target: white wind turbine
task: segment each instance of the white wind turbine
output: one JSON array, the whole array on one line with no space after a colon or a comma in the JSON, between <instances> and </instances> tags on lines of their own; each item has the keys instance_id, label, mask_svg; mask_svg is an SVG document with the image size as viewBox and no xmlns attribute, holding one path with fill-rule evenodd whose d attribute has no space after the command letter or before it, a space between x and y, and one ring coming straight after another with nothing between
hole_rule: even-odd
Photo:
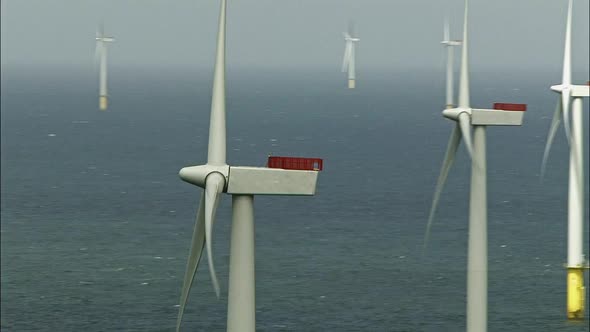
<instances>
[{"instance_id":1,"label":"white wind turbine","mask_svg":"<svg viewBox=\"0 0 590 332\"><path fill-rule=\"evenodd\" d=\"M446 78L446 108L454 108L453 95L454 95L453 90L454 81L453 78L453 65L454 61L453 51L453 47L461 46L462 42L461 40L451 40L450 36L448 19L445 18L444 27L443 37L443 41L441 41L447 52Z\"/></svg>"},{"instance_id":2,"label":"white wind turbine","mask_svg":"<svg viewBox=\"0 0 590 332\"><path fill-rule=\"evenodd\" d=\"M352 23L349 23L348 31L343 33L345 41L345 49L341 72L347 72L348 76L348 89L354 89L356 85L355 83L356 79L355 58L355 53L356 43L361 39L354 37L354 27Z\"/></svg>"},{"instance_id":3,"label":"white wind turbine","mask_svg":"<svg viewBox=\"0 0 590 332\"><path fill-rule=\"evenodd\" d=\"M212 235L215 216L221 193L232 194L232 222L229 275L227 331L255 332L255 287L254 264L254 224L253 195L314 195L318 173L312 170L288 170L273 168L229 166L226 161L225 80L225 50L226 0L222 0L220 13L210 119L208 157L206 164L182 168L179 173L181 179L204 189L199 206L181 294L176 330L179 330L189 294L203 250L206 244L209 269L217 298L220 292L213 262L212 245Z\"/></svg>"},{"instance_id":4,"label":"white wind turbine","mask_svg":"<svg viewBox=\"0 0 590 332\"><path fill-rule=\"evenodd\" d=\"M108 106L107 79L107 43L115 41L113 37L109 37L104 35L104 29L102 23L99 29L96 34L96 38L95 58L99 58L99 110L106 110Z\"/></svg>"},{"instance_id":5,"label":"white wind turbine","mask_svg":"<svg viewBox=\"0 0 590 332\"><path fill-rule=\"evenodd\" d=\"M458 107L443 110L443 116L457 122L452 131L436 187L425 236L425 248L428 241L430 230L441 193L462 137L465 141L471 160L471 184L470 189L468 251L467 280L467 332L486 331L487 327L487 173L486 150L486 127L490 125L521 125L526 105L520 104L495 104L493 109L475 109L470 106L468 61L468 45L467 30L468 4L466 0L465 7L463 33L463 43L461 64ZM473 129L473 145L471 138L471 129Z\"/></svg>"},{"instance_id":6,"label":"white wind turbine","mask_svg":"<svg viewBox=\"0 0 590 332\"><path fill-rule=\"evenodd\" d=\"M584 167L583 115L582 98L590 96L590 85L572 85L571 80L571 46L572 12L573 2L569 0L566 28L562 84L551 86L551 90L561 94L552 120L544 153L541 169L541 180L543 177L551 146L562 115L570 150L568 205L568 244L567 267L567 315L569 319L580 319L584 317L585 297L584 277L583 271L588 268L588 262L584 258L583 250L584 244L583 240L584 228ZM569 116L569 109L572 105L571 120Z\"/></svg>"}]
</instances>

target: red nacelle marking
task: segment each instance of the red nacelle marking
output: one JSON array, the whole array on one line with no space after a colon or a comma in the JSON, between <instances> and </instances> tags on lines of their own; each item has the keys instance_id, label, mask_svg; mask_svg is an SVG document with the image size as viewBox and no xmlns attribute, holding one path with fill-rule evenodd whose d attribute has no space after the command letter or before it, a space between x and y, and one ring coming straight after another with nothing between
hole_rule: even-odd
<instances>
[{"instance_id":1,"label":"red nacelle marking","mask_svg":"<svg viewBox=\"0 0 590 332\"><path fill-rule=\"evenodd\" d=\"M296 170L308 170L321 171L323 168L323 160L319 158L288 157L274 156L269 156L267 166L269 168L276 168Z\"/></svg>"},{"instance_id":2,"label":"red nacelle marking","mask_svg":"<svg viewBox=\"0 0 590 332\"><path fill-rule=\"evenodd\" d=\"M494 103L493 105L493 109L499 110L512 111L526 111L527 107L527 104L506 103L505 103Z\"/></svg>"}]
</instances>

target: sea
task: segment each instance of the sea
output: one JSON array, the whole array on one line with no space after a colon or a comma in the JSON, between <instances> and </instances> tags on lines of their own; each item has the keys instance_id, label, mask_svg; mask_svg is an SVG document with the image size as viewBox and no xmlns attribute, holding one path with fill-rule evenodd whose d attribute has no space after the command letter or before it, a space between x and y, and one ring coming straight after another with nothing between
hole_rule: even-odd
<instances>
[{"instance_id":1,"label":"sea","mask_svg":"<svg viewBox=\"0 0 590 332\"><path fill-rule=\"evenodd\" d=\"M230 165L264 166L268 155L324 158L324 168L319 175L315 197L257 196L255 202L256 252L256 331L464 331L466 322L466 269L470 159L461 145L441 198L427 250L423 251L426 224L435 186L453 123L440 115L444 105L444 74L442 69L358 69L356 90L347 89L345 76L335 68L278 69L227 67L227 158ZM183 167L206 162L212 77L212 68L111 66L109 80L110 109L99 112L97 75L93 67L71 66L48 67L18 66L1 68L1 331L173 331L196 211L203 190L180 180L177 172ZM487 127L488 195L488 331L589 331L590 311L585 321L566 320L566 284L568 147L563 128L558 131L543 182L540 178L540 165L550 122L558 97L548 87L560 80L560 68L547 70L517 69L477 70L471 73L471 105L489 109L494 102L528 103L523 127ZM222 294L218 300L210 281L206 257L201 261L186 310L181 331L225 331L226 325L231 199L224 195L218 209L212 246ZM585 212L585 253L588 253L588 203ZM588 144L588 104L585 100L585 138ZM586 145L585 172L588 177L588 149ZM573 75L585 83L587 73Z\"/></svg>"}]
</instances>

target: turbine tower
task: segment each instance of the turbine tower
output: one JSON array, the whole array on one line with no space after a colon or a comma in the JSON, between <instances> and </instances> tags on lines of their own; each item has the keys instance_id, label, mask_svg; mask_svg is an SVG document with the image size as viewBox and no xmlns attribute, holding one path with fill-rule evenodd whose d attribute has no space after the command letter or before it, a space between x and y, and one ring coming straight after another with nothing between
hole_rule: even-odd
<instances>
[{"instance_id":1,"label":"turbine tower","mask_svg":"<svg viewBox=\"0 0 590 332\"><path fill-rule=\"evenodd\" d=\"M210 119L208 157L206 164L181 168L179 175L182 180L204 189L199 206L181 294L176 330L179 331L185 307L203 250L206 244L209 269L214 289L218 298L220 291L213 262L212 243L212 235L216 212L221 192L232 195L232 217L227 320L227 331L255 332L254 223L254 212L253 201L254 195L315 195L318 172L322 167L322 159L270 157L268 167L253 167L231 166L226 163L225 63L226 0L222 0L220 13Z\"/></svg>"},{"instance_id":2,"label":"turbine tower","mask_svg":"<svg viewBox=\"0 0 590 332\"><path fill-rule=\"evenodd\" d=\"M458 107L446 109L442 112L444 117L457 122L452 131L436 187L425 236L425 249L427 244L431 227L442 189L455 157L456 151L463 137L467 150L471 158L471 178L469 212L469 226L467 280L467 332L480 332L487 331L487 182L486 141L486 127L499 125L520 126L527 106L523 104L506 104L494 103L494 109L475 109L470 106L468 56L467 20L468 14L468 0L465 4L462 53L461 64ZM473 128L473 144L471 137Z\"/></svg>"},{"instance_id":3,"label":"turbine tower","mask_svg":"<svg viewBox=\"0 0 590 332\"><path fill-rule=\"evenodd\" d=\"M354 37L354 27L353 22L349 23L348 31L343 33L345 41L345 49L343 61L342 66L342 72L347 72L348 76L348 89L354 89L356 85L355 83L356 79L355 66L355 53L356 43L361 39Z\"/></svg>"},{"instance_id":4,"label":"turbine tower","mask_svg":"<svg viewBox=\"0 0 590 332\"><path fill-rule=\"evenodd\" d=\"M108 107L107 79L107 43L115 41L113 37L105 36L104 32L104 28L102 23L96 34L96 38L95 58L99 57L99 109L105 111Z\"/></svg>"},{"instance_id":5,"label":"turbine tower","mask_svg":"<svg viewBox=\"0 0 590 332\"><path fill-rule=\"evenodd\" d=\"M448 19L445 18L444 26L443 31L443 41L441 41L447 52L446 79L446 109L455 107L453 100L453 87L454 83L453 74L453 64L454 62L453 47L461 46L462 42L461 40L451 40L450 36Z\"/></svg>"},{"instance_id":6,"label":"turbine tower","mask_svg":"<svg viewBox=\"0 0 590 332\"><path fill-rule=\"evenodd\" d=\"M552 120L541 167L541 179L543 178L548 157L554 137L562 115L570 150L568 205L568 243L567 266L567 318L572 319L584 319L585 303L584 269L588 269L589 263L585 261L583 252L584 216L584 166L583 115L582 98L590 96L590 85L573 85L571 81L571 46L572 0L569 1L566 27L562 84L551 86L551 90L561 94ZM572 107L571 120L569 110L570 104Z\"/></svg>"}]
</instances>

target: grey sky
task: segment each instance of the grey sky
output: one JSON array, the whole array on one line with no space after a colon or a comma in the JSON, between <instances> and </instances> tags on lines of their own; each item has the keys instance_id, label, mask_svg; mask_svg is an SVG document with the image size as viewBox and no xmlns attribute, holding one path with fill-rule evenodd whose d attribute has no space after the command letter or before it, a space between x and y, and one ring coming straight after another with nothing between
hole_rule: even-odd
<instances>
[{"instance_id":1,"label":"grey sky","mask_svg":"<svg viewBox=\"0 0 590 332\"><path fill-rule=\"evenodd\" d=\"M357 52L358 71L365 67L408 68L419 66L430 68L443 66L443 52L440 44L444 14L449 13L453 38L461 38L463 0L228 0L228 64L236 66L302 67L309 66L332 66L338 70L344 48L342 35L349 18L354 19L360 41ZM139 64L194 66L212 67L219 8L219 0L1 0L1 60L3 66L26 64L61 64L92 65L95 29L103 17L106 32L118 39L110 49L110 63L116 65ZM567 0L470 0L471 69L495 67L560 68L562 62ZM574 70L587 72L589 68L589 1L574 0L573 43Z\"/></svg>"}]
</instances>

